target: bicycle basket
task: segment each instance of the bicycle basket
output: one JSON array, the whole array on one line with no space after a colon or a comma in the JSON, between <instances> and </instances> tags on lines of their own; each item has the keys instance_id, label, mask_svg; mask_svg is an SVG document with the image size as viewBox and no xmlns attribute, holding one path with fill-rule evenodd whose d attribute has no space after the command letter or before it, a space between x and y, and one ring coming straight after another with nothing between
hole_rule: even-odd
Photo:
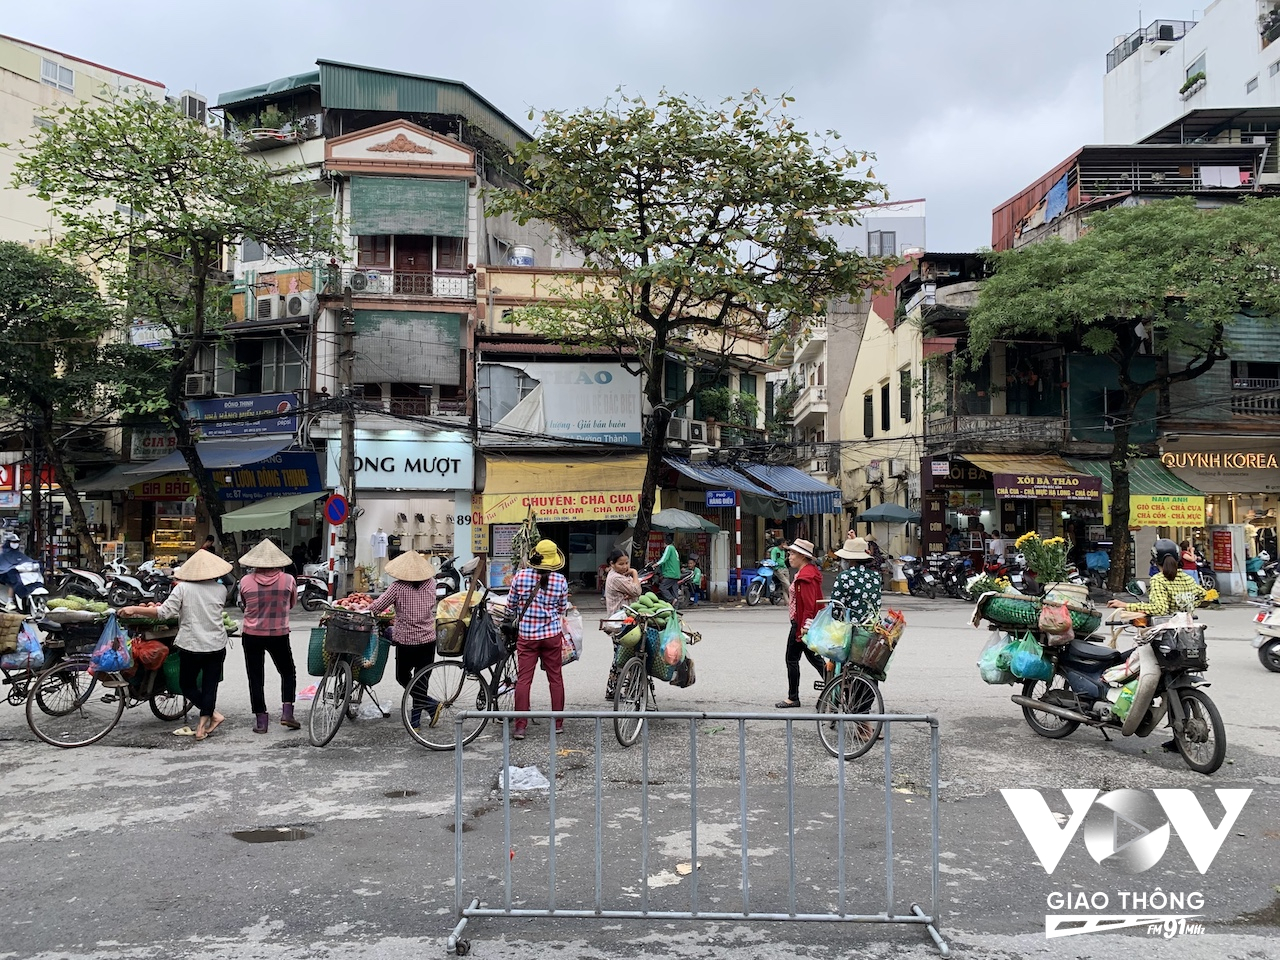
<instances>
[{"instance_id":1,"label":"bicycle basket","mask_svg":"<svg viewBox=\"0 0 1280 960\"><path fill-rule=\"evenodd\" d=\"M459 619L437 619L435 630L437 653L442 656L454 657L462 655L469 625L467 621Z\"/></svg>"},{"instance_id":2,"label":"bicycle basket","mask_svg":"<svg viewBox=\"0 0 1280 960\"><path fill-rule=\"evenodd\" d=\"M1208 665L1204 625L1197 625L1190 627L1168 628L1159 630L1151 639L1151 647L1162 667L1179 669L1198 670L1206 669Z\"/></svg>"},{"instance_id":3,"label":"bicycle basket","mask_svg":"<svg viewBox=\"0 0 1280 960\"><path fill-rule=\"evenodd\" d=\"M95 647L101 638L106 621L82 621L63 624L61 629L55 632L49 632L48 639L50 643L62 643L66 652L69 653Z\"/></svg>"},{"instance_id":4,"label":"bicycle basket","mask_svg":"<svg viewBox=\"0 0 1280 960\"><path fill-rule=\"evenodd\" d=\"M370 637L374 624L374 619L367 615L345 611L334 611L325 624L325 652L363 655L370 645Z\"/></svg>"}]
</instances>

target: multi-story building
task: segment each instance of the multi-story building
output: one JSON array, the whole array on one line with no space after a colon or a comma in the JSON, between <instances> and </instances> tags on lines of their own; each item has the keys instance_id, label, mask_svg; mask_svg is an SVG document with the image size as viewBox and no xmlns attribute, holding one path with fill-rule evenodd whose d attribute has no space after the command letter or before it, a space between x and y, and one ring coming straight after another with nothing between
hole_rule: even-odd
<instances>
[{"instance_id":1,"label":"multi-story building","mask_svg":"<svg viewBox=\"0 0 1280 960\"><path fill-rule=\"evenodd\" d=\"M1104 81L1104 140L1108 143L1137 143L1192 113L1211 114L1224 127L1243 110L1280 106L1280 2L1276 0L1215 0L1206 6L1199 20L1157 20L1127 36L1117 37L1107 57ZM1246 132L1246 138L1265 137L1275 151L1278 118L1271 116Z\"/></svg>"},{"instance_id":2,"label":"multi-story building","mask_svg":"<svg viewBox=\"0 0 1280 960\"><path fill-rule=\"evenodd\" d=\"M235 266L236 290L230 340L207 349L189 380L191 397L237 405L294 396L304 411L348 394L360 406L355 431L356 563L377 565L386 539L386 556L415 547L468 555L475 459L470 429L475 411L474 365L478 270L509 258L548 265L577 265L544 231L485 215L484 189L508 184L506 154L530 135L464 83L321 60L317 70L219 96L226 132L271 166L282 168L331 198L343 254L326 263L300 263L288 251L265 249L251 237L243 240ZM321 469L303 490L281 489L301 501L286 542L311 536L315 509L305 496L340 485L340 417L332 412L308 418L301 449L281 448L306 457L312 443L320 446ZM349 359L341 354L347 333L355 346Z\"/></svg>"}]
</instances>

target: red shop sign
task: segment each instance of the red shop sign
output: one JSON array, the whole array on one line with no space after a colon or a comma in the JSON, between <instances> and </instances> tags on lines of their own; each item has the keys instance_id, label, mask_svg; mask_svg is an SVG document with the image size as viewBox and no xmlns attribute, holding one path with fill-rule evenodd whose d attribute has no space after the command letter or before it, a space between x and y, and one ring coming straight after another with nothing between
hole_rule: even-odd
<instances>
[{"instance_id":1,"label":"red shop sign","mask_svg":"<svg viewBox=\"0 0 1280 960\"><path fill-rule=\"evenodd\" d=\"M1230 531L1219 530L1212 532L1212 561L1213 569L1217 572L1233 572L1233 561L1232 538Z\"/></svg>"}]
</instances>

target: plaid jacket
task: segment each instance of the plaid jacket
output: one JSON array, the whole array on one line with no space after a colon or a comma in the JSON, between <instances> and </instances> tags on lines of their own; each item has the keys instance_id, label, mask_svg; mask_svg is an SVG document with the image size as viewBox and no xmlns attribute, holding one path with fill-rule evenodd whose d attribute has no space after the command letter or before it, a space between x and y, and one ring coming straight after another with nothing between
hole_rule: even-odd
<instances>
[{"instance_id":1,"label":"plaid jacket","mask_svg":"<svg viewBox=\"0 0 1280 960\"><path fill-rule=\"evenodd\" d=\"M512 582L507 604L509 610L514 612L525 611L519 625L519 638L527 640L547 639L560 636L563 632L562 615L567 605L568 587L566 578L560 573L550 573L547 585L540 589L526 611L525 606L538 584L540 573L527 567L516 574Z\"/></svg>"},{"instance_id":2,"label":"plaid jacket","mask_svg":"<svg viewBox=\"0 0 1280 960\"><path fill-rule=\"evenodd\" d=\"M420 645L435 642L436 598L436 580L429 579L416 589L407 582L396 580L366 609L369 614L377 614L394 605L393 637L398 645Z\"/></svg>"},{"instance_id":3,"label":"plaid jacket","mask_svg":"<svg viewBox=\"0 0 1280 960\"><path fill-rule=\"evenodd\" d=\"M296 602L296 583L295 578L279 569L270 572L258 571L245 575L240 582L240 591L245 603L243 632L255 636L274 636L287 635L290 631L289 613Z\"/></svg>"},{"instance_id":4,"label":"plaid jacket","mask_svg":"<svg viewBox=\"0 0 1280 960\"><path fill-rule=\"evenodd\" d=\"M1186 598L1185 602L1190 610L1204 600L1205 590L1183 571L1179 570L1172 582L1160 572L1152 577L1148 585L1149 600L1145 602L1131 603L1126 606L1126 610L1143 612L1156 615L1165 615L1178 612L1182 607L1179 598Z\"/></svg>"}]
</instances>

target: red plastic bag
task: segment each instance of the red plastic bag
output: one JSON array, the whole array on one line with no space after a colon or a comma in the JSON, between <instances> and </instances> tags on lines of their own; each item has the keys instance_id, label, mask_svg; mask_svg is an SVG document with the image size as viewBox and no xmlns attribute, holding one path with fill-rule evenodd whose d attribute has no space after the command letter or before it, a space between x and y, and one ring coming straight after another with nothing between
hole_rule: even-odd
<instances>
[{"instance_id":1,"label":"red plastic bag","mask_svg":"<svg viewBox=\"0 0 1280 960\"><path fill-rule=\"evenodd\" d=\"M1072 622L1069 607L1064 603L1055 603L1045 602L1042 607L1039 616L1039 627L1043 632L1053 634L1062 634L1072 629Z\"/></svg>"}]
</instances>

